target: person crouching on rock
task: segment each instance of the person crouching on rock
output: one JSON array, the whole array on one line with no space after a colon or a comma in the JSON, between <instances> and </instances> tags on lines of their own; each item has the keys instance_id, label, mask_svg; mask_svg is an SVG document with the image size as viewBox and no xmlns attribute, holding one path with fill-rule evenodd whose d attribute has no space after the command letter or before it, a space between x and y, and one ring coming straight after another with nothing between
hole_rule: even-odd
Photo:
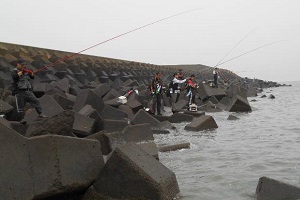
<instances>
[{"instance_id":1,"label":"person crouching on rock","mask_svg":"<svg viewBox=\"0 0 300 200\"><path fill-rule=\"evenodd\" d=\"M13 79L13 95L15 95L16 101L17 110L20 115L21 121L20 119L20 123L25 124L27 123L23 116L25 116L24 109L26 102L27 102L36 109L37 112L41 118L46 118L48 117L43 114L42 109L40 103L34 94L33 95L31 84L29 80L34 78L34 72L26 68L25 67L26 64L24 60L18 60L17 63L17 67L12 71L11 75Z\"/></svg>"},{"instance_id":2,"label":"person crouching on rock","mask_svg":"<svg viewBox=\"0 0 300 200\"><path fill-rule=\"evenodd\" d=\"M150 87L150 91L153 98L152 97L153 101L151 112L154 116L156 112L156 107L157 109L157 115L161 115L161 105L162 93L162 89L163 85L161 77L163 75L159 72L157 72L154 79L152 81Z\"/></svg>"}]
</instances>

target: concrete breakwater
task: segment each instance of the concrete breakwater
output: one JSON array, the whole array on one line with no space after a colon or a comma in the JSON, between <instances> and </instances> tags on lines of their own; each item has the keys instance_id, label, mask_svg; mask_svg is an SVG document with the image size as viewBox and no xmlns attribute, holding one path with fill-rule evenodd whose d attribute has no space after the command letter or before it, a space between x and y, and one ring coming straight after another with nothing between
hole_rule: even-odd
<instances>
[{"instance_id":1,"label":"concrete breakwater","mask_svg":"<svg viewBox=\"0 0 300 200\"><path fill-rule=\"evenodd\" d=\"M178 195L179 189L175 174L159 162L158 148L153 141L153 134L163 133L167 134L169 129L173 129L172 123L179 123L183 121L188 121L187 130L194 131L217 128L217 122L206 113L227 110L231 112L252 112L247 97L259 95L260 88L280 86L278 83L259 80L244 79L226 70L222 70L223 80L230 79L230 85L220 80L220 86L216 88L209 86L212 69L208 67L198 70L192 66L184 67L184 73L188 76L194 73L199 84L196 102L198 106L198 112L191 112L186 110L187 99L182 94L175 107L181 112L172 115L166 111L169 104L167 94L163 94L163 105L166 106L164 116L153 116L144 110L151 104L151 98L148 87L152 78L157 71L162 72L165 83L169 83L174 72L183 66L161 66L101 57L79 55L38 73L33 83L33 91L39 98L43 109L48 119L39 119L35 111L30 107L26 110L26 118L29 123L25 125L18 123L18 114L16 110L15 100L10 91L11 83L10 71L15 67L14 62L21 57L28 62L27 67L35 71L68 55L70 53L11 44L0 43L1 114L5 117L0 119L1 132L0 137L1 145L0 149L1 155L0 174L1 186L0 193L4 199L80 199L85 200L96 199L172 199ZM131 93L124 104L118 101L118 97L123 95L132 89L139 93Z\"/></svg>"}]
</instances>

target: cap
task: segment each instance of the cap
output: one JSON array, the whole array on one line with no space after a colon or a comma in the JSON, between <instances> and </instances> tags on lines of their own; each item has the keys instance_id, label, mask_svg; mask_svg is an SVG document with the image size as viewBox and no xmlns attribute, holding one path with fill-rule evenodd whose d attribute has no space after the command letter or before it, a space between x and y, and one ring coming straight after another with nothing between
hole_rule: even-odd
<instances>
[{"instance_id":1,"label":"cap","mask_svg":"<svg viewBox=\"0 0 300 200\"><path fill-rule=\"evenodd\" d=\"M19 59L17 62L17 64L21 64L22 65L26 64L26 61L22 59Z\"/></svg>"}]
</instances>

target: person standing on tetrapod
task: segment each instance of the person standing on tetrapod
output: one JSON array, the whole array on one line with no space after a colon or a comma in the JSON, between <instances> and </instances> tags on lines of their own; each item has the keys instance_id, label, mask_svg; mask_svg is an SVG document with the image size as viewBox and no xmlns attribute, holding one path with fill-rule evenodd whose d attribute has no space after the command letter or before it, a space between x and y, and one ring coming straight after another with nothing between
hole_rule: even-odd
<instances>
[{"instance_id":1,"label":"person standing on tetrapod","mask_svg":"<svg viewBox=\"0 0 300 200\"><path fill-rule=\"evenodd\" d=\"M162 115L161 112L161 107L162 93L163 83L161 77L163 75L159 72L157 72L154 79L152 81L150 86L150 90L152 97L153 102L151 112L154 116L157 110L157 115Z\"/></svg>"},{"instance_id":2,"label":"person standing on tetrapod","mask_svg":"<svg viewBox=\"0 0 300 200\"><path fill-rule=\"evenodd\" d=\"M196 92L197 92L196 90L198 86L195 80L195 76L193 73L187 81L187 95L186 95L188 98L188 108L189 110L190 105L195 104L195 100Z\"/></svg>"},{"instance_id":3,"label":"person standing on tetrapod","mask_svg":"<svg viewBox=\"0 0 300 200\"><path fill-rule=\"evenodd\" d=\"M173 114L177 112L178 112L175 107L175 98L177 98L178 93L180 93L179 83L180 84L181 84L185 83L188 78L181 80L179 78L179 74L177 73L176 72L173 76L173 78L169 85L170 102L172 108L172 112Z\"/></svg>"},{"instance_id":4,"label":"person standing on tetrapod","mask_svg":"<svg viewBox=\"0 0 300 200\"><path fill-rule=\"evenodd\" d=\"M213 71L214 85L214 87L218 87L218 80L219 74L219 70L216 66Z\"/></svg>"},{"instance_id":5,"label":"person standing on tetrapod","mask_svg":"<svg viewBox=\"0 0 300 200\"><path fill-rule=\"evenodd\" d=\"M183 84L179 84L178 87L178 91L176 97L175 103L177 103L180 97L180 93L182 89L183 90L184 89ZM177 75L178 73L178 78L176 79L181 80L185 80L185 78L183 74L182 69L179 69Z\"/></svg>"},{"instance_id":6,"label":"person standing on tetrapod","mask_svg":"<svg viewBox=\"0 0 300 200\"><path fill-rule=\"evenodd\" d=\"M11 72L11 74L13 81L13 95L15 95L16 101L17 110L20 115L21 121L20 119L20 123L24 124L28 123L27 122L24 118L25 115L24 110L24 108L27 101L31 106L35 107L36 110L39 115L40 118L48 118L43 113L40 103L32 91L32 87L30 81L30 79L34 79L34 75L33 71L26 68L25 69L26 62L23 60L19 60L18 59L16 68Z\"/></svg>"}]
</instances>

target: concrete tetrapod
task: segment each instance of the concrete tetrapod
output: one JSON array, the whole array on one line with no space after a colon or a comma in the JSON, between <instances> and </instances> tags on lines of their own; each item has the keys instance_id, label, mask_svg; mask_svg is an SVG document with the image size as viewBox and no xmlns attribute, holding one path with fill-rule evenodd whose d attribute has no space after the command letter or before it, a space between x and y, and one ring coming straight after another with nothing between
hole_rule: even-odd
<instances>
[{"instance_id":1,"label":"concrete tetrapod","mask_svg":"<svg viewBox=\"0 0 300 200\"><path fill-rule=\"evenodd\" d=\"M92 183L105 164L100 150L100 143L95 140L82 139L53 135L35 137L28 139L19 134L6 126L0 123L0 150L1 154L0 159L0 189L1 199L13 199L24 200L44 198L59 194L70 192L86 188Z\"/></svg>"},{"instance_id":2,"label":"concrete tetrapod","mask_svg":"<svg viewBox=\"0 0 300 200\"><path fill-rule=\"evenodd\" d=\"M179 192L179 189L175 174L170 170L150 155L143 151L142 149L132 142L130 142L123 146L118 148L113 152L102 171L100 173L94 184L95 191L100 195L114 198L125 199L142 199L165 200L175 198Z\"/></svg>"}]
</instances>

